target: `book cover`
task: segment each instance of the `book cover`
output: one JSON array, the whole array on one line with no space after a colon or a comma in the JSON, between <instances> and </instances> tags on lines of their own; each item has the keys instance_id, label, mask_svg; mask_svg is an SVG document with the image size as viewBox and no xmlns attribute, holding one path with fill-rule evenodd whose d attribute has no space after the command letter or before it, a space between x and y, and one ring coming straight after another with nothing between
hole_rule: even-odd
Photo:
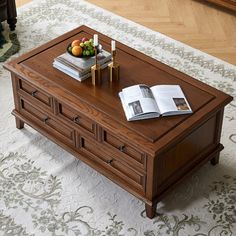
<instances>
[{"instance_id":1,"label":"book cover","mask_svg":"<svg viewBox=\"0 0 236 236\"><path fill-rule=\"evenodd\" d=\"M53 67L54 67L64 73L77 80L81 82L90 77L91 76L91 72L90 69L87 73L83 74L78 74L77 71L67 69L69 68L67 67L63 67L59 64L55 62L53 62ZM101 65L101 69L102 69L106 68L111 61L109 59L109 61L104 63L104 64Z\"/></svg>"},{"instance_id":2,"label":"book cover","mask_svg":"<svg viewBox=\"0 0 236 236\"><path fill-rule=\"evenodd\" d=\"M66 52L54 59L54 63L58 66L59 66L65 69L66 70L70 70L72 73L77 74L80 76L87 74L90 70L92 65L94 65L95 61L95 57L76 57L72 56L67 52ZM101 65L105 63L110 60L111 60L112 55L108 52L104 50L98 54L98 63Z\"/></svg>"}]
</instances>

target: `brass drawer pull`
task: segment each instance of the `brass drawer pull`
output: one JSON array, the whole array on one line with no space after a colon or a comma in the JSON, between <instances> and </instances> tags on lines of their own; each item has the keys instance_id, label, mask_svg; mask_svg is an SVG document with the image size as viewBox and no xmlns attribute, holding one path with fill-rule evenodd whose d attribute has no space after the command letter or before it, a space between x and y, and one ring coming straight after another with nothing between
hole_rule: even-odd
<instances>
[{"instance_id":1,"label":"brass drawer pull","mask_svg":"<svg viewBox=\"0 0 236 236\"><path fill-rule=\"evenodd\" d=\"M44 123L46 124L49 119L49 117L45 117L43 120Z\"/></svg>"},{"instance_id":2,"label":"brass drawer pull","mask_svg":"<svg viewBox=\"0 0 236 236\"><path fill-rule=\"evenodd\" d=\"M113 161L113 159L108 160L106 162L107 164L111 164Z\"/></svg>"},{"instance_id":3,"label":"brass drawer pull","mask_svg":"<svg viewBox=\"0 0 236 236\"><path fill-rule=\"evenodd\" d=\"M37 92L39 91L36 90L34 91L30 94L34 97L35 97Z\"/></svg>"},{"instance_id":4,"label":"brass drawer pull","mask_svg":"<svg viewBox=\"0 0 236 236\"><path fill-rule=\"evenodd\" d=\"M79 123L80 118L81 117L77 116L73 118L74 123Z\"/></svg>"},{"instance_id":5,"label":"brass drawer pull","mask_svg":"<svg viewBox=\"0 0 236 236\"><path fill-rule=\"evenodd\" d=\"M122 145L117 148L122 152L126 151L125 150L125 145Z\"/></svg>"}]
</instances>

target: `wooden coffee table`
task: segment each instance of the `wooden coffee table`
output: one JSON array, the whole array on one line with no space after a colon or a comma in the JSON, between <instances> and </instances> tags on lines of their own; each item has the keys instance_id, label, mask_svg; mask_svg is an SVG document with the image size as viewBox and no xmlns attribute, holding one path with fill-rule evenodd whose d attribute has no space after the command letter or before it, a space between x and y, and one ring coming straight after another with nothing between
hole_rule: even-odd
<instances>
[{"instance_id":1,"label":"wooden coffee table","mask_svg":"<svg viewBox=\"0 0 236 236\"><path fill-rule=\"evenodd\" d=\"M93 37L95 30L82 26L53 40L6 64L5 68L11 72L14 96L15 108L12 113L16 119L16 127L20 129L24 127L24 123L28 124L72 154L135 196L145 202L147 217L154 218L157 204L164 196L170 190L185 177L210 160L213 165L219 162L219 153L223 148L220 140L224 107L231 101L232 97L157 61L120 43L117 43L117 59L121 65L120 82L111 84L108 80L108 72L105 68L102 73L102 86L93 87L90 78L81 83L52 67L53 59L64 52L68 44L75 39L85 37ZM122 88L141 83L149 85L164 84L179 84L183 90L193 110L193 114L159 118L132 122L127 122L118 95ZM100 42L106 50L110 50L110 38L97 32Z\"/></svg>"}]
</instances>

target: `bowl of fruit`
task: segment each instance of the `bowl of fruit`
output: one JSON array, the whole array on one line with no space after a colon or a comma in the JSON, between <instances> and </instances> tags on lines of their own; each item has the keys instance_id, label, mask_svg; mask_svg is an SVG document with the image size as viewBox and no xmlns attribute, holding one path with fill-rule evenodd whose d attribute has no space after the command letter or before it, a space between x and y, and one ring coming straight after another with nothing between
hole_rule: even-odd
<instances>
[{"instance_id":1,"label":"bowl of fruit","mask_svg":"<svg viewBox=\"0 0 236 236\"><path fill-rule=\"evenodd\" d=\"M91 38L89 39L85 37L81 39L76 39L69 44L67 48L67 52L71 55L75 57L91 57L95 55L94 45L93 44L93 39ZM102 46L100 45L98 45L98 49L97 53L101 52L102 48Z\"/></svg>"}]
</instances>

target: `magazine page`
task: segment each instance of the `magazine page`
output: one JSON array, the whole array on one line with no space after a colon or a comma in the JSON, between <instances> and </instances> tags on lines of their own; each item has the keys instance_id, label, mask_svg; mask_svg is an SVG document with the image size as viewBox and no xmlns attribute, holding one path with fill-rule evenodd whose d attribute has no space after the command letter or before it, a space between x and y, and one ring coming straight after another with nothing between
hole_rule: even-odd
<instances>
[{"instance_id":1,"label":"magazine page","mask_svg":"<svg viewBox=\"0 0 236 236\"><path fill-rule=\"evenodd\" d=\"M126 105L126 109L129 110L130 116L130 117L139 116L148 113L159 113L159 110L157 106L156 102L150 89L148 86L142 84L140 85L136 85L128 87L122 90L123 101L124 101Z\"/></svg>"},{"instance_id":2,"label":"magazine page","mask_svg":"<svg viewBox=\"0 0 236 236\"><path fill-rule=\"evenodd\" d=\"M170 115L183 114L192 113L192 111L188 102L180 86L178 85L156 85L151 88L152 92L154 96L160 111L162 115Z\"/></svg>"},{"instance_id":3,"label":"magazine page","mask_svg":"<svg viewBox=\"0 0 236 236\"><path fill-rule=\"evenodd\" d=\"M126 103L122 92L121 93L120 91L119 96L121 100L121 101L125 114L128 121L132 119L132 112L129 108L128 104Z\"/></svg>"}]
</instances>

